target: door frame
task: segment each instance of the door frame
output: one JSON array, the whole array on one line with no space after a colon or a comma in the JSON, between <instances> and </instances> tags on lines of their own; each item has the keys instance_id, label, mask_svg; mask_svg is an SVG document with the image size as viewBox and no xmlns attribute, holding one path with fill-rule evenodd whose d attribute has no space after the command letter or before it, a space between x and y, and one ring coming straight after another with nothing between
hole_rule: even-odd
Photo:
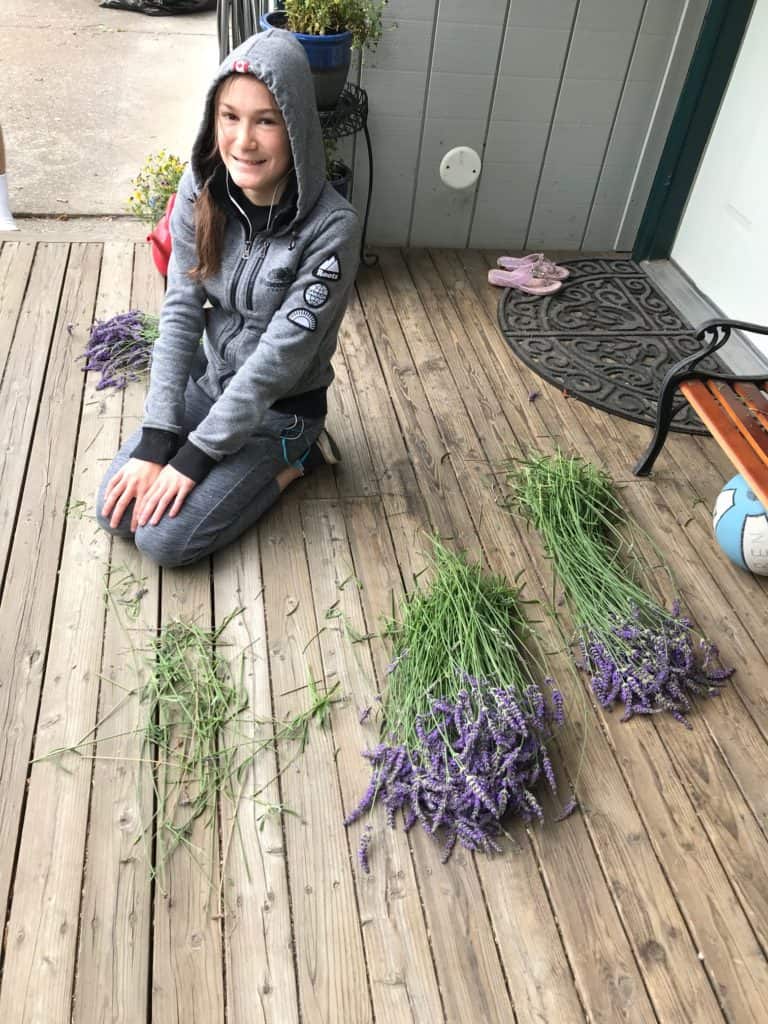
<instances>
[{"instance_id":1,"label":"door frame","mask_svg":"<svg viewBox=\"0 0 768 1024\"><path fill-rule=\"evenodd\" d=\"M669 257L682 215L749 23L755 0L710 0L691 62L675 112L632 251L634 260L665 259Z\"/></svg>"}]
</instances>

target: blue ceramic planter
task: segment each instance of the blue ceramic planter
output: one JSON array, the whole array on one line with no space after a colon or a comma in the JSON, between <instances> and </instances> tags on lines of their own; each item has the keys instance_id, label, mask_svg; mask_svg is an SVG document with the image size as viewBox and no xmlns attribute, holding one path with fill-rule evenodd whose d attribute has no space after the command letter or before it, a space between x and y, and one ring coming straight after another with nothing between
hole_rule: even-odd
<instances>
[{"instance_id":1,"label":"blue ceramic planter","mask_svg":"<svg viewBox=\"0 0 768 1024\"><path fill-rule=\"evenodd\" d=\"M346 31L342 33L327 35L313 35L298 33L293 33L306 51L314 79L317 104L319 110L329 110L335 107L346 82L351 58L351 48L352 34ZM262 30L270 28L285 28L286 16L281 10L260 15L260 26Z\"/></svg>"}]
</instances>

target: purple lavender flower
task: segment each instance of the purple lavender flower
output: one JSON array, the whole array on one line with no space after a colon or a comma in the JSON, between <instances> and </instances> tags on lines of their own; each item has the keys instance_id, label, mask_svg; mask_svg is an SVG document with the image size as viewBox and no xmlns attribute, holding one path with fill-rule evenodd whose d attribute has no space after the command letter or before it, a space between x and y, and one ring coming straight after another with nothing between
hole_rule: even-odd
<instances>
[{"instance_id":1,"label":"purple lavender flower","mask_svg":"<svg viewBox=\"0 0 768 1024\"><path fill-rule=\"evenodd\" d=\"M452 853L457 837L457 833L455 829L450 829L447 834L447 838L441 855L441 863L446 863Z\"/></svg>"},{"instance_id":2,"label":"purple lavender flower","mask_svg":"<svg viewBox=\"0 0 768 1024\"><path fill-rule=\"evenodd\" d=\"M385 675L389 675L396 669L399 664L408 654L408 649L406 648L388 665L385 671Z\"/></svg>"},{"instance_id":3,"label":"purple lavender flower","mask_svg":"<svg viewBox=\"0 0 768 1024\"><path fill-rule=\"evenodd\" d=\"M368 859L368 848L370 844L372 836L372 827L369 823L365 828L362 833L358 850L358 861L362 869L366 874L370 873L370 869Z\"/></svg>"},{"instance_id":4,"label":"purple lavender flower","mask_svg":"<svg viewBox=\"0 0 768 1024\"><path fill-rule=\"evenodd\" d=\"M152 347L157 334L157 319L138 310L132 310L126 313L119 314L106 321L97 321L92 325L86 349L82 357L85 361L84 367L86 371L99 370L100 377L96 385L97 391L107 387L124 388L128 382L143 378L149 369Z\"/></svg>"},{"instance_id":5,"label":"purple lavender flower","mask_svg":"<svg viewBox=\"0 0 768 1024\"><path fill-rule=\"evenodd\" d=\"M562 821L569 817L577 809L578 803L574 795L572 796L564 806L561 811L554 820L558 822Z\"/></svg>"},{"instance_id":6,"label":"purple lavender flower","mask_svg":"<svg viewBox=\"0 0 768 1024\"><path fill-rule=\"evenodd\" d=\"M490 853L500 849L495 841L501 830L501 817L516 815L527 821L543 819L543 811L532 791L543 777L554 791L556 777L546 744L553 726L564 721L563 697L550 678L544 682L551 695L551 707L546 703L542 689L532 684L522 695L464 675L468 687L458 693L455 704L442 698L433 701L430 719L421 718L414 724L418 742L413 750L397 742L395 736L363 753L371 765L371 781L359 805L346 819L347 824L372 811L378 799L382 801L388 825L393 826L400 810L406 831L418 821L430 836L445 836L441 859L448 858L457 840L468 849Z\"/></svg>"},{"instance_id":7,"label":"purple lavender flower","mask_svg":"<svg viewBox=\"0 0 768 1024\"><path fill-rule=\"evenodd\" d=\"M593 692L601 706L609 710L618 701L624 705L623 722L634 716L667 712L690 729L686 716L693 708L692 696L715 696L733 670L713 665L718 650L705 639L698 643L704 657L698 662L690 620L680 615L680 604L675 601L670 612L652 607L644 613L635 606L626 621L616 621L608 635L602 635L585 628L580 639L580 649L586 654Z\"/></svg>"}]
</instances>

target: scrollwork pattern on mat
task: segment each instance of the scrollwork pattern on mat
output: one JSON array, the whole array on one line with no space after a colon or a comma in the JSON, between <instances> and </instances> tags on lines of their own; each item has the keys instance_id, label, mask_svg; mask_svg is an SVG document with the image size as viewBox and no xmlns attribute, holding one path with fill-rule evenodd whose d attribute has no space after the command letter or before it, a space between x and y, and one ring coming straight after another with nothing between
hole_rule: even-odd
<instances>
[{"instance_id":1,"label":"scrollwork pattern on mat","mask_svg":"<svg viewBox=\"0 0 768 1024\"><path fill-rule=\"evenodd\" d=\"M701 348L693 330L655 288L641 268L632 259L586 258L566 262L571 273L561 290L548 297L531 297L513 289L505 292L499 305L499 325L513 352L542 378L595 407L638 422L654 424L656 403L664 374L671 365ZM685 402L673 423L673 429L688 433L707 433L696 416ZM713 358L701 366L713 370L722 368L722 363Z\"/></svg>"}]
</instances>

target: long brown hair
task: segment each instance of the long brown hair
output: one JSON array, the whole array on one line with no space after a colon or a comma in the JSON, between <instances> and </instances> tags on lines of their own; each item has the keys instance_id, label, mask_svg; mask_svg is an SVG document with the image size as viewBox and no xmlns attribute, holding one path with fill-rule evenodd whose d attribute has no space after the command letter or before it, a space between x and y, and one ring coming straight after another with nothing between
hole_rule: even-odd
<instances>
[{"instance_id":1,"label":"long brown hair","mask_svg":"<svg viewBox=\"0 0 768 1024\"><path fill-rule=\"evenodd\" d=\"M216 202L211 191L213 175L222 163L217 138L217 121L220 93L233 76L229 75L220 82L214 94L211 110L212 124L210 146L202 165L204 184L195 204L195 241L198 264L189 271L189 276L198 284L217 273L220 267L226 224L226 215Z\"/></svg>"}]
</instances>

